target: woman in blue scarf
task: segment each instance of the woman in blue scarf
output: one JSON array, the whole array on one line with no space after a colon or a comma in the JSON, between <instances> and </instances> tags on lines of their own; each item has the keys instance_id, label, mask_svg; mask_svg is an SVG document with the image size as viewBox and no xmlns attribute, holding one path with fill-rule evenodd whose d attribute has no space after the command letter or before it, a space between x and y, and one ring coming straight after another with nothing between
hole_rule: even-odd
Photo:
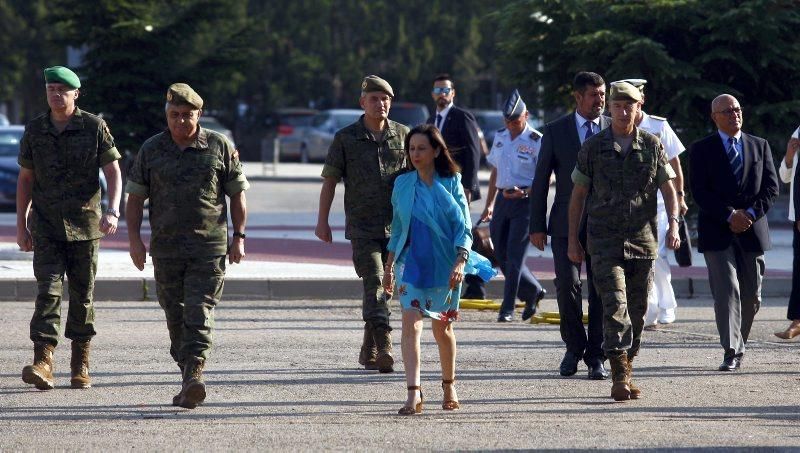
<instances>
[{"instance_id":1,"label":"woman in blue scarf","mask_svg":"<svg viewBox=\"0 0 800 453\"><path fill-rule=\"evenodd\" d=\"M383 285L386 292L392 294L397 277L397 291L403 311L401 344L407 382L408 396L406 403L399 411L399 415L410 415L421 412L423 398L420 386L420 343L423 317L432 318L432 330L439 349L444 397L443 410L457 410L459 403L454 386L456 342L452 324L458 317L459 296L464 273L476 274L487 280L496 274L488 260L470 251L472 240L470 218L458 168L450 155L440 132L433 125L420 125L411 130L406 137L405 144L413 171L401 175L396 179L392 196L393 212L392 233L389 243Z\"/></svg>"}]
</instances>

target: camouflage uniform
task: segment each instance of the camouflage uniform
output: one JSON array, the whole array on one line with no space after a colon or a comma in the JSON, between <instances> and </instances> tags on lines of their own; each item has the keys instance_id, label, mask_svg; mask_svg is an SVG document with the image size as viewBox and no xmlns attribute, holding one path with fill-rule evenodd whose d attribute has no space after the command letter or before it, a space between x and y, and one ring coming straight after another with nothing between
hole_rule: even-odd
<instances>
[{"instance_id":1,"label":"camouflage uniform","mask_svg":"<svg viewBox=\"0 0 800 453\"><path fill-rule=\"evenodd\" d=\"M144 143L129 171L126 192L150 199L149 220L151 228L150 251L153 260L159 303L165 311L171 343L171 355L179 364L191 356L206 359L211 345L214 321L213 310L221 298L225 269L225 257L228 248L226 195L231 196L249 188L237 155L231 144L223 135L207 129L199 128L195 143L181 152L168 130L153 136Z\"/></svg>"},{"instance_id":2,"label":"camouflage uniform","mask_svg":"<svg viewBox=\"0 0 800 453\"><path fill-rule=\"evenodd\" d=\"M587 252L591 257L595 283L604 307L604 349L608 358L619 356L626 351L631 359L638 353L649 289L651 285L653 261L657 256L656 211L658 189L664 182L676 176L665 158L663 147L657 137L638 128L627 155L614 140L611 127L586 140L578 155L576 168L572 175L574 183L590 188L586 204L588 236Z\"/></svg>"},{"instance_id":3,"label":"camouflage uniform","mask_svg":"<svg viewBox=\"0 0 800 453\"><path fill-rule=\"evenodd\" d=\"M363 320L373 329L391 331L389 324L389 309L383 298L382 280L392 217L391 197L393 178L407 166L403 143L409 128L389 120L381 143L376 142L364 124L364 115L357 121L337 132L330 147L322 173L322 177L331 177L339 180L344 179L345 191L346 238L351 240L354 266L358 276L362 278L364 290L362 309Z\"/></svg>"},{"instance_id":4,"label":"camouflage uniform","mask_svg":"<svg viewBox=\"0 0 800 453\"><path fill-rule=\"evenodd\" d=\"M101 193L98 168L121 158L106 123L100 118L77 108L62 133L51 124L49 112L34 119L27 125L21 142L18 162L21 167L33 170L32 211L29 224L33 240L34 254L33 266L38 288L35 309L30 325L30 338L35 342L45 342L55 346L58 342L63 278L66 273L69 280L69 305L65 337L80 342L90 341L95 334L94 324L93 293L97 263L99 240L103 235L99 229L101 214Z\"/></svg>"}]
</instances>

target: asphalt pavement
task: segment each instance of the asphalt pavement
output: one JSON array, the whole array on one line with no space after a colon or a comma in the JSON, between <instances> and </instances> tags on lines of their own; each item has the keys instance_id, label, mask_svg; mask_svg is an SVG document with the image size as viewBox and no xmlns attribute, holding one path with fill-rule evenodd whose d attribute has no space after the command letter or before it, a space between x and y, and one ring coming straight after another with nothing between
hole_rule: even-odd
<instances>
[{"instance_id":1,"label":"asphalt pavement","mask_svg":"<svg viewBox=\"0 0 800 453\"><path fill-rule=\"evenodd\" d=\"M767 299L757 317L741 372L717 372L723 351L718 344L710 299L680 299L678 323L645 334L642 352L633 373L643 392L643 399L616 404L609 397L611 382L586 380L583 364L576 375L565 379L556 372L564 348L556 325L496 324L494 313L465 310L455 326L458 341L457 384L462 410L443 412L437 349L426 321L422 344L422 383L425 401L423 414L406 418L396 415L406 395L399 349L399 316L394 305L396 372L385 375L359 369L356 360L362 330L357 300L289 301L224 300L217 310L215 345L205 371L209 394L205 404L193 410L172 407L169 400L179 389L179 375L168 354L168 338L162 311L155 302L125 301L96 303L97 335L92 343L91 370L94 386L87 390L69 390L69 345L66 341L55 350L57 389L44 392L29 388L20 380L20 371L32 358L31 342L26 338L32 302L2 302L0 340L0 451L146 451L491 450L500 449L698 451L797 451L800 444L800 381L797 342L778 342L771 332L785 328L783 299ZM546 299L543 309L554 310L555 302Z\"/></svg>"}]
</instances>

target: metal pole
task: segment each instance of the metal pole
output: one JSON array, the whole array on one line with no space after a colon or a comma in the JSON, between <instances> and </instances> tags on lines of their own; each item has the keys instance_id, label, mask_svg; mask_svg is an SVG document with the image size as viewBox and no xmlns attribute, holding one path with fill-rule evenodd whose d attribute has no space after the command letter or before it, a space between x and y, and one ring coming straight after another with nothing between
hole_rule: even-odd
<instances>
[{"instance_id":1,"label":"metal pole","mask_svg":"<svg viewBox=\"0 0 800 453\"><path fill-rule=\"evenodd\" d=\"M278 137L275 137L273 145L274 146L273 157L273 176L277 176L277 170L279 162L280 145L280 141Z\"/></svg>"}]
</instances>

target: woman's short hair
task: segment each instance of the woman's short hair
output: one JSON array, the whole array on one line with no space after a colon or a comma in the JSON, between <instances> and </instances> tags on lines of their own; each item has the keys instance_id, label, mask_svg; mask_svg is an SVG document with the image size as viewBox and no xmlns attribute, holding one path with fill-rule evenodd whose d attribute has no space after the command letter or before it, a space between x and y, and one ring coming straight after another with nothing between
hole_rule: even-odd
<instances>
[{"instance_id":1,"label":"woman's short hair","mask_svg":"<svg viewBox=\"0 0 800 453\"><path fill-rule=\"evenodd\" d=\"M405 141L405 151L408 156L410 145L410 140L413 135L420 134L425 135L434 149L439 150L439 155L435 158L434 163L435 168L439 176L446 177L454 176L456 173L460 172L460 168L453 159L449 151L442 135L438 128L431 124L422 124L412 128L406 136ZM406 165L410 169L414 168L409 157Z\"/></svg>"}]
</instances>

